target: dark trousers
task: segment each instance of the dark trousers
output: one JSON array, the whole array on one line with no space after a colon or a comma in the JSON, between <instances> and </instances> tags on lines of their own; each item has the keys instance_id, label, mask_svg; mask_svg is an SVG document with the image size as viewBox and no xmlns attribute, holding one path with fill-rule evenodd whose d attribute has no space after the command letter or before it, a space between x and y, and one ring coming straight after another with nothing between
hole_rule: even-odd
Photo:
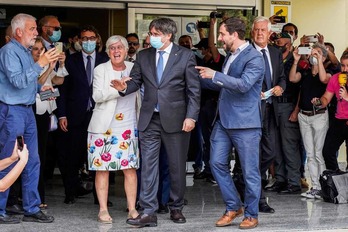
<instances>
[{"instance_id":1,"label":"dark trousers","mask_svg":"<svg viewBox=\"0 0 348 232\"><path fill-rule=\"evenodd\" d=\"M81 160L86 160L87 154L87 129L91 118L92 112L90 111L86 113L84 118L79 125L69 125L69 119L68 122L68 132L61 132L59 137L59 146L60 148L58 162L59 168L62 175L63 182L65 189L65 195L72 198L78 196L78 189L80 185L79 180L79 170L81 166Z\"/></svg>"},{"instance_id":2,"label":"dark trousers","mask_svg":"<svg viewBox=\"0 0 348 232\"><path fill-rule=\"evenodd\" d=\"M348 126L347 124L348 120L346 119L339 119L335 118L330 126L326 135L326 136L323 149L323 155L325 162L326 168L332 170L336 170L339 168L336 153L339 149L342 143L347 139L348 139Z\"/></svg>"},{"instance_id":3,"label":"dark trousers","mask_svg":"<svg viewBox=\"0 0 348 232\"><path fill-rule=\"evenodd\" d=\"M278 113L279 127L281 142L281 152L276 153L274 162L275 166L275 176L277 181L282 182L287 182L292 185L296 186L300 186L300 180L301 176L300 172L301 160L301 156L299 148L301 140L301 136L298 122L292 122L288 120L295 107L292 103L278 103Z\"/></svg>"},{"instance_id":4,"label":"dark trousers","mask_svg":"<svg viewBox=\"0 0 348 232\"><path fill-rule=\"evenodd\" d=\"M174 133L168 133L164 131L160 121L160 115L155 113L145 131L140 131L140 140L142 164L141 165L141 181L140 204L144 209L144 213L152 216L158 208L158 203L157 196L159 180L159 157L161 145L163 144L166 150L167 154L170 177L171 182L170 186L170 200L168 205L171 210L178 209L182 209L184 204L184 195L186 187L186 161L190 137L190 133L182 132L182 131Z\"/></svg>"}]
</instances>

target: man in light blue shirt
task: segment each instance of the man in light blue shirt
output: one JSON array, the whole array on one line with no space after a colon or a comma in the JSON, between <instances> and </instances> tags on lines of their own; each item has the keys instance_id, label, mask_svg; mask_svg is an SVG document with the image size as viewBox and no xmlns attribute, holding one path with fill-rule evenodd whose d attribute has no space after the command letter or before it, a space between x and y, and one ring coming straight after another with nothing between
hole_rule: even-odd
<instances>
[{"instance_id":1,"label":"man in light blue shirt","mask_svg":"<svg viewBox=\"0 0 348 232\"><path fill-rule=\"evenodd\" d=\"M34 63L29 48L34 45L36 38L38 34L36 25L35 18L30 15L24 14L18 14L12 19L11 23L13 38L0 51L0 152L0 159L7 158L12 151L17 136L23 136L24 140L27 145L29 152L28 162L22 173L23 206L25 213L22 221L39 222L53 222L54 218L46 215L42 213L38 206L41 202L38 192L38 184L40 163L38 153L37 132L34 114L31 105L35 103L35 99L38 85L37 80L43 67L53 61L57 60L58 56L54 48L40 55L38 62ZM0 193L0 224L12 224L20 222L18 218L8 216L5 209L9 191ZM13 167L15 163L0 172L0 179L4 177ZM42 90L48 89L53 87L43 87Z\"/></svg>"}]
</instances>

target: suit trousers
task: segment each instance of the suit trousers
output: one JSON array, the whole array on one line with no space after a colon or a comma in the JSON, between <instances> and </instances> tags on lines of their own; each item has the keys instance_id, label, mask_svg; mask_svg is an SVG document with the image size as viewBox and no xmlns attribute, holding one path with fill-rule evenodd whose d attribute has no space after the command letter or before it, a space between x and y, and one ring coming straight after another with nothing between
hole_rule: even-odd
<instances>
[{"instance_id":1,"label":"suit trousers","mask_svg":"<svg viewBox=\"0 0 348 232\"><path fill-rule=\"evenodd\" d=\"M296 186L300 186L300 182L301 176L300 172L301 162L301 156L299 148L301 140L300 130L298 122L292 122L288 120L295 107L294 103L278 103L278 112L279 126L281 142L281 152L276 153L275 160L275 176L277 181L282 182L287 182L292 185Z\"/></svg>"},{"instance_id":2,"label":"suit trousers","mask_svg":"<svg viewBox=\"0 0 348 232\"><path fill-rule=\"evenodd\" d=\"M229 156L233 146L235 147L239 155L240 163L243 175L245 186L245 195L244 199L245 216L256 218L258 217L260 193L261 193L261 180L259 166L259 145L261 137L261 129L257 128L245 129L227 129L222 126L220 121L218 119L214 126L211 137L211 150L210 165L212 173L220 188L224 202L225 202L227 211L237 210L243 206L243 204L239 198L237 190L230 174L229 163Z\"/></svg>"},{"instance_id":3,"label":"suit trousers","mask_svg":"<svg viewBox=\"0 0 348 232\"><path fill-rule=\"evenodd\" d=\"M63 182L65 189L65 193L66 197L76 197L78 194L78 189L80 185L79 178L79 170L81 167L81 160L86 160L87 154L87 130L92 114L91 110L85 113L85 116L79 125L69 125L69 119L68 122L68 132L64 132L60 131L59 142L59 146L60 150L59 153L58 164L60 171L62 175Z\"/></svg>"},{"instance_id":4,"label":"suit trousers","mask_svg":"<svg viewBox=\"0 0 348 232\"><path fill-rule=\"evenodd\" d=\"M11 156L17 135L23 135L24 141L27 146L29 153L28 161L22 173L22 189L23 207L26 215L35 214L40 210L38 206L41 202L38 190L38 184L40 169L40 162L38 152L37 135L37 131L34 113L31 106L13 105L8 105L4 103L0 103L0 160ZM0 215L5 214L5 211L9 190L0 193ZM15 163L0 172L0 177L1 179L8 174L15 164Z\"/></svg>"},{"instance_id":5,"label":"suit trousers","mask_svg":"<svg viewBox=\"0 0 348 232\"><path fill-rule=\"evenodd\" d=\"M160 120L160 116L158 113L154 113L148 126L144 131L140 131L139 136L140 140L142 165L141 166L141 181L140 204L144 209L144 214L153 215L158 208L157 194L159 182L159 157L161 144L163 144L167 154L170 178L170 200L168 205L171 210L177 209L182 210L184 203L184 195L186 187L186 161L190 137L190 133L184 132L168 133L164 131Z\"/></svg>"}]
</instances>

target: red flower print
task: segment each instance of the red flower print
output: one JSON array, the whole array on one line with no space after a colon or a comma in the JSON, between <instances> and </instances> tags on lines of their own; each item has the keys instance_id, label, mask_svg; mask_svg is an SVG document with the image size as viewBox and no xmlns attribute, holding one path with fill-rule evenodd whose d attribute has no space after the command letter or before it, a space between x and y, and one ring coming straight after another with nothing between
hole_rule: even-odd
<instances>
[{"instance_id":1,"label":"red flower print","mask_svg":"<svg viewBox=\"0 0 348 232\"><path fill-rule=\"evenodd\" d=\"M129 139L131 134L131 130L127 130L123 132L125 133L122 134L122 136L124 140L128 140Z\"/></svg>"},{"instance_id":2,"label":"red flower print","mask_svg":"<svg viewBox=\"0 0 348 232\"><path fill-rule=\"evenodd\" d=\"M124 159L121 161L121 165L123 166L127 166L128 164L128 160Z\"/></svg>"},{"instance_id":3,"label":"red flower print","mask_svg":"<svg viewBox=\"0 0 348 232\"><path fill-rule=\"evenodd\" d=\"M95 145L98 147L104 146L102 145L104 144L102 139L98 139L95 141Z\"/></svg>"},{"instance_id":4,"label":"red flower print","mask_svg":"<svg viewBox=\"0 0 348 232\"><path fill-rule=\"evenodd\" d=\"M108 153L103 153L101 156L101 158L102 160L107 162L111 160L111 155L108 151Z\"/></svg>"}]
</instances>

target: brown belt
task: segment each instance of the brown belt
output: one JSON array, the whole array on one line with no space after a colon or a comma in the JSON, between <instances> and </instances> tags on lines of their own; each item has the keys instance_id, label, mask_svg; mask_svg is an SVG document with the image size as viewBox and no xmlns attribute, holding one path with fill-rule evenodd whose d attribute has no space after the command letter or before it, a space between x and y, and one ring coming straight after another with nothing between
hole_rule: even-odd
<instances>
[{"instance_id":1,"label":"brown belt","mask_svg":"<svg viewBox=\"0 0 348 232\"><path fill-rule=\"evenodd\" d=\"M300 114L301 113L307 116L313 116L317 114L324 114L326 112L326 108L321 109L316 111L315 110L311 111L308 111L300 110Z\"/></svg>"}]
</instances>

